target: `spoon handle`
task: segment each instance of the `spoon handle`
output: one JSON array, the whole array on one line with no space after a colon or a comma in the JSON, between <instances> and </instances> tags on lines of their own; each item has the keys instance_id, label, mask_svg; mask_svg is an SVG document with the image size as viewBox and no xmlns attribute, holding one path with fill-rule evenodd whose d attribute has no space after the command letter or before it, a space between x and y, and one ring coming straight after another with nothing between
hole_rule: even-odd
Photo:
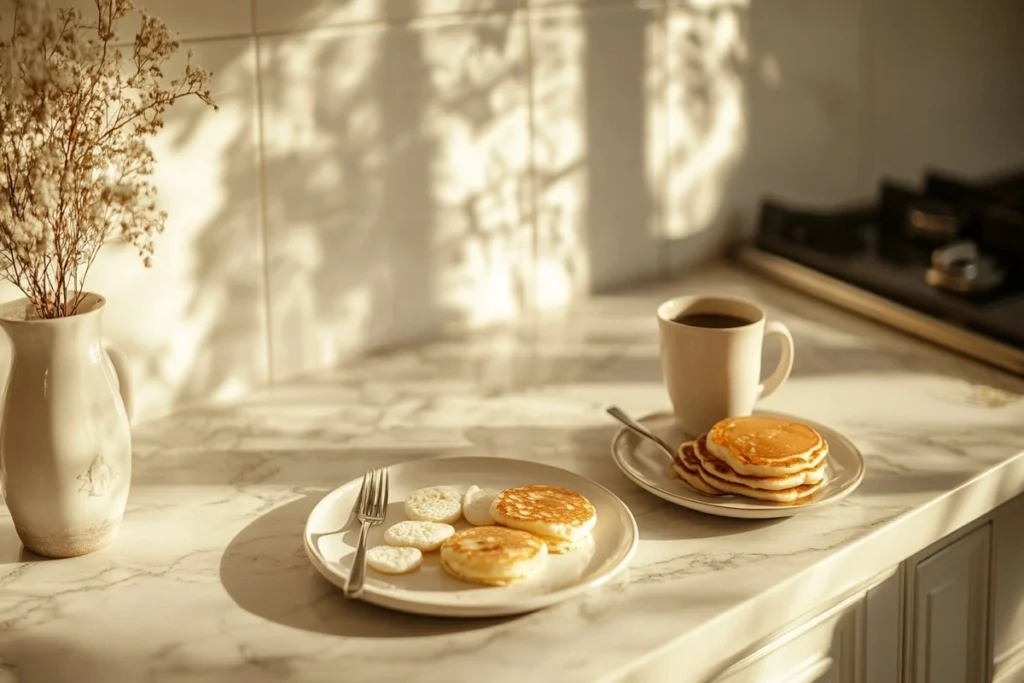
<instances>
[{"instance_id":1,"label":"spoon handle","mask_svg":"<svg viewBox=\"0 0 1024 683\"><path fill-rule=\"evenodd\" d=\"M639 435L654 442L662 448L670 457L674 457L674 449L658 436L642 425L634 420L616 406L610 406L605 411L625 426Z\"/></svg>"}]
</instances>

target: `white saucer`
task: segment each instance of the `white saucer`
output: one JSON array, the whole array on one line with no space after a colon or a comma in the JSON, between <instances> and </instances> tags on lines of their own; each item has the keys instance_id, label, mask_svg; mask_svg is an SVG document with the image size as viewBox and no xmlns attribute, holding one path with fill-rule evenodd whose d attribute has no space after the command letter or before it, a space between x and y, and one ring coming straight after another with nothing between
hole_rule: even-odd
<instances>
[{"instance_id":1,"label":"white saucer","mask_svg":"<svg viewBox=\"0 0 1024 683\"><path fill-rule=\"evenodd\" d=\"M625 428L620 429L613 438L611 446L613 459L622 472L635 483L649 492L675 504L709 514L736 518L759 519L787 517L837 502L854 491L863 479L865 468L863 456L849 440L834 430L806 419L757 410L758 415L773 415L803 422L815 428L828 443L827 473L828 483L804 502L796 504L761 501L733 495L708 496L696 491L675 476L668 456L654 444ZM675 448L689 440L672 414L658 413L641 419L640 422Z\"/></svg>"},{"instance_id":2,"label":"white saucer","mask_svg":"<svg viewBox=\"0 0 1024 683\"><path fill-rule=\"evenodd\" d=\"M543 572L522 583L507 587L488 587L459 581L442 572L435 552L425 554L422 568L407 575L383 575L368 568L362 599L379 606L405 612L438 616L487 617L526 613L578 596L607 582L627 566L637 548L638 534L635 520L625 504L605 487L568 471L535 462L495 457L451 457L416 461L389 466L390 492L386 522L369 528L368 547L381 544L386 528L405 519L403 505L408 493L423 487L445 485L464 490L471 485L499 489L528 484L549 484L573 489L588 498L597 510L598 519L590 540L566 555L551 555ZM347 524L362 481L361 476L328 493L309 514L304 535L304 547L315 568L328 580L341 588L348 574L358 538L358 524ZM462 519L455 526L460 529L470 526Z\"/></svg>"}]
</instances>

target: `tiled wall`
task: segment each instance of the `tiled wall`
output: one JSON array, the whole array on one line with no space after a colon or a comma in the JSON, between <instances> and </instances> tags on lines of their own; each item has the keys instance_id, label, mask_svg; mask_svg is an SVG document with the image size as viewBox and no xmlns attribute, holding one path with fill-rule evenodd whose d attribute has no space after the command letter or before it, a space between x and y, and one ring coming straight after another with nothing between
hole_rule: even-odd
<instances>
[{"instance_id":1,"label":"tiled wall","mask_svg":"<svg viewBox=\"0 0 1024 683\"><path fill-rule=\"evenodd\" d=\"M750 225L756 203L766 192L808 202L842 201L864 195L883 173L913 178L928 161L966 172L985 172L1024 161L1024 79L1019 76L1024 17L1019 0L903 0L690 0L149 0L144 3L178 30L201 64L213 70L218 114L193 103L175 108L157 145L159 185L170 219L151 270L144 270L130 250L111 245L102 255L88 285L108 296L107 334L133 358L144 418L185 402L237 395L253 386L331 365L359 351L400 343L452 326L481 326L561 305L593 291L686 270Z\"/></svg>"}]
</instances>

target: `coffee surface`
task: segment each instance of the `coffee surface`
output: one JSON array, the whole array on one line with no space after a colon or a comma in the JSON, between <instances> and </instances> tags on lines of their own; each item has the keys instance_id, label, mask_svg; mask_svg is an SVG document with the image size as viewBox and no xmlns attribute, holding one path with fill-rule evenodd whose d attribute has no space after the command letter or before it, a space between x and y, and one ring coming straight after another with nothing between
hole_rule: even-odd
<instances>
[{"instance_id":1,"label":"coffee surface","mask_svg":"<svg viewBox=\"0 0 1024 683\"><path fill-rule=\"evenodd\" d=\"M745 319L734 315L714 313L685 313L674 318L673 321L689 326L720 329L733 328L747 325L752 322Z\"/></svg>"}]
</instances>

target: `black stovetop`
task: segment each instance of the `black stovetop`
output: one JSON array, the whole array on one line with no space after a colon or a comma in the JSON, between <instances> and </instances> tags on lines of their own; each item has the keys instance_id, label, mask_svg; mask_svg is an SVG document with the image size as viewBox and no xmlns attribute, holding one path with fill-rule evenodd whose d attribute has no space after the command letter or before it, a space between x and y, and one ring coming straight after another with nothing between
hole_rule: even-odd
<instances>
[{"instance_id":1,"label":"black stovetop","mask_svg":"<svg viewBox=\"0 0 1024 683\"><path fill-rule=\"evenodd\" d=\"M811 209L773 200L763 202L755 245L764 250L947 322L1019 348L1024 348L1024 170L985 179L965 179L941 172L928 172L918 187L887 181L881 183L876 200L857 206Z\"/></svg>"}]
</instances>

